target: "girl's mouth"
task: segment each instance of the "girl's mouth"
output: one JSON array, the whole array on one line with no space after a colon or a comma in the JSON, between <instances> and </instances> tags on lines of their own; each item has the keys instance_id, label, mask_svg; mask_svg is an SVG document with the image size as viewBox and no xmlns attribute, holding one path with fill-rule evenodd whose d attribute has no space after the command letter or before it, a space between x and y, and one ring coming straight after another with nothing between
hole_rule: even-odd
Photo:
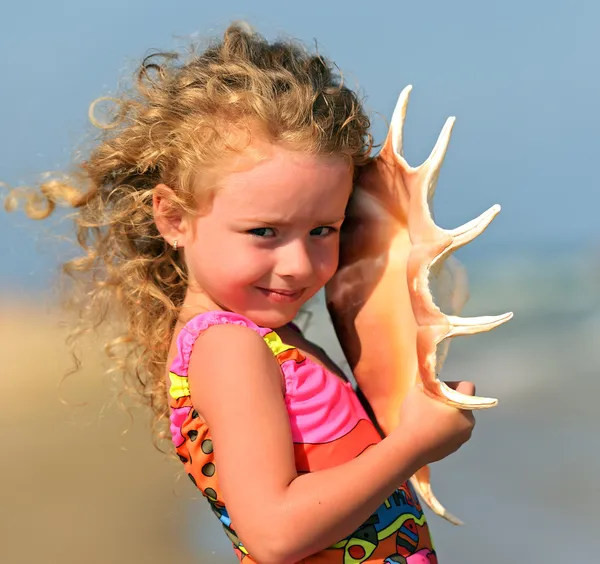
<instances>
[{"instance_id":1,"label":"girl's mouth","mask_svg":"<svg viewBox=\"0 0 600 564\"><path fill-rule=\"evenodd\" d=\"M292 303L298 300L304 293L304 289L298 290L269 289L268 289L259 287L258 289L264 296L273 301L280 303Z\"/></svg>"}]
</instances>

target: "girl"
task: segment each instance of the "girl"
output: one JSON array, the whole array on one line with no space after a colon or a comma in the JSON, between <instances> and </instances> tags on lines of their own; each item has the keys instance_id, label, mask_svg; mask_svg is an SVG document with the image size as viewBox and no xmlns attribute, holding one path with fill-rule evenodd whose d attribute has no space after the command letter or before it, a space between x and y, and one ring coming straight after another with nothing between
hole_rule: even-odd
<instances>
[{"instance_id":1,"label":"girl","mask_svg":"<svg viewBox=\"0 0 600 564\"><path fill-rule=\"evenodd\" d=\"M120 357L113 346L108 350L123 369L130 366L159 423L169 418L172 443L191 481L202 492L232 542L239 559L249 564L400 562L437 562L422 508L407 480L418 468L448 456L469 439L474 423L471 413L449 408L414 388L405 401L400 426L383 441L343 375L320 348L306 340L292 322L302 306L326 284L337 268L340 229L352 190L354 169L367 161L371 147L368 120L355 94L342 85L328 62L288 42L269 43L244 27L235 25L205 51L181 64L172 54L148 57L140 67L136 93L120 98L117 115L75 177L41 185L47 208L40 210L34 195L28 204L29 216L47 217L57 202L64 201L76 208L79 240L85 254L65 265L66 272L87 283L79 305L95 324L103 322L109 310L121 315L126 327L117 342L131 345ZM460 383L462 393L474 393L471 383Z\"/></svg>"}]
</instances>

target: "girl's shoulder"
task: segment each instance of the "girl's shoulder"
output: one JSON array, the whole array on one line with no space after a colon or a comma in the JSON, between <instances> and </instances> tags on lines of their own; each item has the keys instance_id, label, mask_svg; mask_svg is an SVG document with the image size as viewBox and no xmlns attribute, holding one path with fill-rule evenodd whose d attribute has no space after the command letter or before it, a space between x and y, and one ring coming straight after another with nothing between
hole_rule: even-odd
<instances>
[{"instance_id":1,"label":"girl's shoulder","mask_svg":"<svg viewBox=\"0 0 600 564\"><path fill-rule=\"evenodd\" d=\"M217 333L211 331L211 350L216 348L215 352L235 354L237 348L243 344L239 341L248 341L244 337L244 333L234 329L241 327L251 330L263 339L272 332L269 328L260 327L249 319L237 313L225 311L208 311L196 315L186 322L175 337L175 352L174 357L170 364L170 371L183 376L188 374L190 361L197 340L200 335L212 327L222 327Z\"/></svg>"},{"instance_id":2,"label":"girl's shoulder","mask_svg":"<svg viewBox=\"0 0 600 564\"><path fill-rule=\"evenodd\" d=\"M277 347L277 336L268 328L260 327L244 316L228 311L208 311L194 316L179 329L175 337L172 353L168 362L168 377L167 386L170 409L174 411L193 406L202 419L216 421L220 413L226 413L225 404L234 405L238 398L247 398L257 390L264 392L263 398L283 398L285 394L285 383L274 352Z\"/></svg>"},{"instance_id":3,"label":"girl's shoulder","mask_svg":"<svg viewBox=\"0 0 600 564\"><path fill-rule=\"evenodd\" d=\"M198 337L211 327L218 327L218 331L211 331L200 347L204 355L208 351L211 356L233 356L251 361L256 355L267 354L274 357L279 364L285 380L289 380L290 367L289 361L293 360L296 367L301 364L305 374L309 370L324 370L346 382L347 378L344 373L320 346L307 339L297 325L290 323L276 330L258 325L245 316L232 312L216 310L201 313L193 317L180 328L174 343L175 347L169 363L170 372L187 377L192 354ZM243 327L248 331L239 331Z\"/></svg>"}]
</instances>

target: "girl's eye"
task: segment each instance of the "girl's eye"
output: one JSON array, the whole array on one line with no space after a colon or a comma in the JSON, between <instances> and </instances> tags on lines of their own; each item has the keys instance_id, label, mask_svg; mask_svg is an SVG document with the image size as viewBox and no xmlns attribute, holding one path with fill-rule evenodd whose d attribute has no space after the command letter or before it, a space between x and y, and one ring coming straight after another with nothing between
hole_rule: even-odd
<instances>
[{"instance_id":1,"label":"girl's eye","mask_svg":"<svg viewBox=\"0 0 600 564\"><path fill-rule=\"evenodd\" d=\"M275 235L274 231L272 228L262 227L260 228L256 228L248 230L248 233L256 237L263 238L271 237Z\"/></svg>"},{"instance_id":2,"label":"girl's eye","mask_svg":"<svg viewBox=\"0 0 600 564\"><path fill-rule=\"evenodd\" d=\"M321 226L314 229L310 232L312 236L313 235L319 237L326 237L336 232L337 230L336 228L328 226Z\"/></svg>"}]
</instances>

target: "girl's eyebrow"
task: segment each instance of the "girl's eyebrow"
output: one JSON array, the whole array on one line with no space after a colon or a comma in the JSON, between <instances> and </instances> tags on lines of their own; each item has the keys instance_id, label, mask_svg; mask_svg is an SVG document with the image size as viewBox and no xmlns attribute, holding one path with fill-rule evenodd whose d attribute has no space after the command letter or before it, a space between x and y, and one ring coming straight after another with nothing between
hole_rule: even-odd
<instances>
[{"instance_id":1,"label":"girl's eyebrow","mask_svg":"<svg viewBox=\"0 0 600 564\"><path fill-rule=\"evenodd\" d=\"M267 217L269 216L253 217L252 216L240 218L240 221L246 223L250 223L270 225L280 225L284 226L293 224L295 220L290 220L285 218L279 217ZM335 219L322 221L315 221L314 223L321 225L326 225L335 224L344 221L345 215L340 216Z\"/></svg>"},{"instance_id":2,"label":"girl's eyebrow","mask_svg":"<svg viewBox=\"0 0 600 564\"><path fill-rule=\"evenodd\" d=\"M321 223L323 225L330 225L342 222L345 220L345 215L342 216L336 219L330 221L326 221Z\"/></svg>"}]
</instances>

